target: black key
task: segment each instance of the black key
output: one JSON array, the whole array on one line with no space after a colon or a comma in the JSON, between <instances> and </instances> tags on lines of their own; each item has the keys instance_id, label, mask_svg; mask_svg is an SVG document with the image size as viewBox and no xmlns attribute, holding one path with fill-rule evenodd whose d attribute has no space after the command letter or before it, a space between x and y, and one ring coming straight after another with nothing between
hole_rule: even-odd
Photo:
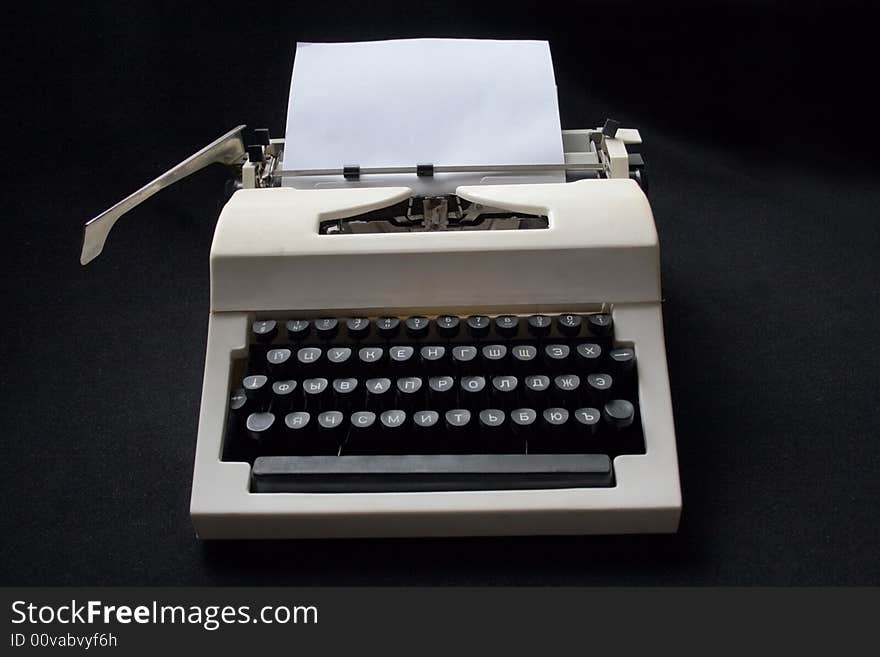
<instances>
[{"instance_id":1,"label":"black key","mask_svg":"<svg viewBox=\"0 0 880 657\"><path fill-rule=\"evenodd\" d=\"M308 412L299 411L295 412L287 413L284 418L285 427L289 430L287 433L292 433L306 434L310 424L311 416Z\"/></svg>"},{"instance_id":2,"label":"black key","mask_svg":"<svg viewBox=\"0 0 880 657\"><path fill-rule=\"evenodd\" d=\"M383 410L390 407L393 402L394 394L392 391L392 381L388 378L370 378L364 384L366 403L367 408L378 411Z\"/></svg>"},{"instance_id":3,"label":"black key","mask_svg":"<svg viewBox=\"0 0 880 657\"><path fill-rule=\"evenodd\" d=\"M292 408L298 399L298 389L297 381L293 380L281 380L273 382L271 387L272 393L272 410L286 410Z\"/></svg>"},{"instance_id":4,"label":"black key","mask_svg":"<svg viewBox=\"0 0 880 657\"><path fill-rule=\"evenodd\" d=\"M291 320L286 323L287 334L290 340L299 341L304 339L308 336L310 329L310 322L307 320Z\"/></svg>"},{"instance_id":5,"label":"black key","mask_svg":"<svg viewBox=\"0 0 880 657\"><path fill-rule=\"evenodd\" d=\"M256 341L263 344L271 342L276 336L278 331L277 326L277 322L274 320L257 320L252 323L252 333Z\"/></svg>"},{"instance_id":6,"label":"black key","mask_svg":"<svg viewBox=\"0 0 880 657\"><path fill-rule=\"evenodd\" d=\"M480 338L488 335L491 320L488 316L478 315L472 315L467 318L466 322L469 335L475 338Z\"/></svg>"},{"instance_id":7,"label":"black key","mask_svg":"<svg viewBox=\"0 0 880 657\"><path fill-rule=\"evenodd\" d=\"M478 414L478 427L480 434L479 446L481 450L490 453L504 452L510 449L506 424L506 416L504 410L491 408L482 410Z\"/></svg>"},{"instance_id":8,"label":"black key","mask_svg":"<svg viewBox=\"0 0 880 657\"><path fill-rule=\"evenodd\" d=\"M327 391L330 384L326 378L318 377L320 378L309 378L302 381L302 388L305 405L308 410L317 413L327 408Z\"/></svg>"},{"instance_id":9,"label":"black key","mask_svg":"<svg viewBox=\"0 0 880 657\"><path fill-rule=\"evenodd\" d=\"M423 381L420 377L405 377L397 379L396 383L398 404L399 407L408 410L413 410L418 404L420 407L423 396L421 392Z\"/></svg>"},{"instance_id":10,"label":"black key","mask_svg":"<svg viewBox=\"0 0 880 657\"><path fill-rule=\"evenodd\" d=\"M521 440L527 441L534 432L536 427L537 418L537 414L535 410L531 408L519 408L510 412L510 424L511 432Z\"/></svg>"},{"instance_id":11,"label":"black key","mask_svg":"<svg viewBox=\"0 0 880 657\"><path fill-rule=\"evenodd\" d=\"M284 429L283 446L292 453L299 454L312 454L315 450L312 428L314 424L312 417L308 412L299 411L295 412L287 413L284 418Z\"/></svg>"},{"instance_id":12,"label":"black key","mask_svg":"<svg viewBox=\"0 0 880 657\"><path fill-rule=\"evenodd\" d=\"M578 369L583 369L588 372L593 371L598 367L602 353L602 349L600 345L595 343L583 343L576 346L575 357L576 365Z\"/></svg>"},{"instance_id":13,"label":"black key","mask_svg":"<svg viewBox=\"0 0 880 657\"><path fill-rule=\"evenodd\" d=\"M320 360L322 355L322 349L315 347L305 347L299 349L296 355L297 363L299 371L307 373L313 371L316 367Z\"/></svg>"},{"instance_id":14,"label":"black key","mask_svg":"<svg viewBox=\"0 0 880 657\"><path fill-rule=\"evenodd\" d=\"M590 437L594 436L598 433L601 414L597 408L589 407L577 408L572 414L572 418L576 429L575 437Z\"/></svg>"},{"instance_id":15,"label":"black key","mask_svg":"<svg viewBox=\"0 0 880 657\"><path fill-rule=\"evenodd\" d=\"M610 375L602 373L595 373L587 375L587 388L590 398L601 402L607 399L613 380Z\"/></svg>"},{"instance_id":16,"label":"black key","mask_svg":"<svg viewBox=\"0 0 880 657\"><path fill-rule=\"evenodd\" d=\"M316 336L321 339L328 340L336 336L339 326L338 320L334 318L321 318L314 321Z\"/></svg>"},{"instance_id":17,"label":"black key","mask_svg":"<svg viewBox=\"0 0 880 657\"><path fill-rule=\"evenodd\" d=\"M366 371L374 371L381 367L385 357L385 351L383 347L373 346L367 346L358 350L358 360Z\"/></svg>"},{"instance_id":18,"label":"black key","mask_svg":"<svg viewBox=\"0 0 880 657\"><path fill-rule=\"evenodd\" d=\"M370 326L370 322L369 318L358 317L354 318L349 318L346 322L347 335L352 339L359 340L365 338L369 334Z\"/></svg>"},{"instance_id":19,"label":"black key","mask_svg":"<svg viewBox=\"0 0 880 657\"><path fill-rule=\"evenodd\" d=\"M376 320L376 326L380 336L387 339L395 337L398 334L400 326L400 322L399 318L393 317L381 317Z\"/></svg>"},{"instance_id":20,"label":"black key","mask_svg":"<svg viewBox=\"0 0 880 657\"><path fill-rule=\"evenodd\" d=\"M386 453L398 453L405 441L406 433L405 427L407 418L407 413L401 409L386 410L380 414L380 424L381 436L378 447Z\"/></svg>"},{"instance_id":21,"label":"black key","mask_svg":"<svg viewBox=\"0 0 880 657\"><path fill-rule=\"evenodd\" d=\"M460 369L468 369L468 367L476 359L478 352L477 348L475 346L465 345L460 345L452 348L452 356L453 364Z\"/></svg>"},{"instance_id":22,"label":"black key","mask_svg":"<svg viewBox=\"0 0 880 657\"><path fill-rule=\"evenodd\" d=\"M438 334L444 337L449 338L454 337L458 334L460 326L460 321L458 317L451 315L443 315L436 318L436 325Z\"/></svg>"},{"instance_id":23,"label":"black key","mask_svg":"<svg viewBox=\"0 0 880 657\"><path fill-rule=\"evenodd\" d=\"M274 375L278 375L289 370L292 353L291 349L283 348L276 348L267 351L266 356L268 371Z\"/></svg>"},{"instance_id":24,"label":"black key","mask_svg":"<svg viewBox=\"0 0 880 657\"><path fill-rule=\"evenodd\" d=\"M410 454L417 454L438 453L442 436L440 429L440 414L435 410L416 410L412 415L413 427L412 438L406 446L405 453Z\"/></svg>"},{"instance_id":25,"label":"black key","mask_svg":"<svg viewBox=\"0 0 880 657\"><path fill-rule=\"evenodd\" d=\"M601 313L593 314L587 315L587 324L592 334L598 337L609 337L613 332L613 322L611 314Z\"/></svg>"},{"instance_id":26,"label":"black key","mask_svg":"<svg viewBox=\"0 0 880 657\"><path fill-rule=\"evenodd\" d=\"M603 454L558 454L536 455L529 454L471 455L420 455L312 457L269 456L257 458L252 469L253 491L259 493L290 492L332 493L337 492L394 492L574 488L612 486L611 458Z\"/></svg>"},{"instance_id":27,"label":"black key","mask_svg":"<svg viewBox=\"0 0 880 657\"><path fill-rule=\"evenodd\" d=\"M570 347L566 344L553 343L545 345L543 350L544 354L544 363L552 370L558 371L561 369L569 369L569 365Z\"/></svg>"},{"instance_id":28,"label":"black key","mask_svg":"<svg viewBox=\"0 0 880 657\"><path fill-rule=\"evenodd\" d=\"M428 318L423 316L412 316L405 320L406 331L408 335L414 338L422 338L426 336L428 332L430 322Z\"/></svg>"},{"instance_id":29,"label":"black key","mask_svg":"<svg viewBox=\"0 0 880 657\"><path fill-rule=\"evenodd\" d=\"M504 371L506 367L508 350L506 345L502 344L490 344L482 346L481 351L484 364L487 370L491 372L497 372Z\"/></svg>"},{"instance_id":30,"label":"black key","mask_svg":"<svg viewBox=\"0 0 880 657\"><path fill-rule=\"evenodd\" d=\"M363 396L362 391L359 386L359 381L355 378L338 378L333 380L331 385L335 396L335 407L341 410L347 411L358 406L362 401Z\"/></svg>"},{"instance_id":31,"label":"black key","mask_svg":"<svg viewBox=\"0 0 880 657\"><path fill-rule=\"evenodd\" d=\"M374 412L368 411L358 411L351 414L350 419L350 429L348 437L342 448L342 453L347 454L363 454L370 453L370 449L376 446L374 438L377 428L377 416Z\"/></svg>"},{"instance_id":32,"label":"black key","mask_svg":"<svg viewBox=\"0 0 880 657\"><path fill-rule=\"evenodd\" d=\"M246 421L246 430L251 439L258 442L265 442L271 435L275 420L275 414L268 412L256 412L249 415Z\"/></svg>"},{"instance_id":33,"label":"black key","mask_svg":"<svg viewBox=\"0 0 880 657\"><path fill-rule=\"evenodd\" d=\"M559 407L552 407L544 410L539 417L540 431L529 440L528 447L530 453L553 453L561 451L568 451L566 436L566 430L569 419L569 413L566 409Z\"/></svg>"},{"instance_id":34,"label":"black key","mask_svg":"<svg viewBox=\"0 0 880 657\"><path fill-rule=\"evenodd\" d=\"M622 376L628 375L632 373L635 367L635 357L634 350L628 346L621 348L616 348L609 351L609 358L615 374Z\"/></svg>"},{"instance_id":35,"label":"black key","mask_svg":"<svg viewBox=\"0 0 880 657\"><path fill-rule=\"evenodd\" d=\"M632 403L626 400L619 399L615 399L605 403L603 411L603 416L607 424L615 429L623 429L629 427L633 423L635 416L635 409Z\"/></svg>"},{"instance_id":36,"label":"black key","mask_svg":"<svg viewBox=\"0 0 880 657\"><path fill-rule=\"evenodd\" d=\"M453 377L449 376L437 376L429 378L428 383L428 399L431 406L442 408L448 408L456 402L456 396L455 383Z\"/></svg>"},{"instance_id":37,"label":"black key","mask_svg":"<svg viewBox=\"0 0 880 657\"><path fill-rule=\"evenodd\" d=\"M245 389L243 388L237 388L232 393L230 397L230 405L229 407L231 412L235 413L244 409L247 404L248 400Z\"/></svg>"},{"instance_id":38,"label":"black key","mask_svg":"<svg viewBox=\"0 0 880 657\"><path fill-rule=\"evenodd\" d=\"M353 358L353 350L349 347L332 347L327 349L326 355L329 366L329 370L333 372L340 372L346 369L351 369L349 366Z\"/></svg>"},{"instance_id":39,"label":"black key","mask_svg":"<svg viewBox=\"0 0 880 657\"><path fill-rule=\"evenodd\" d=\"M465 376L460 379L460 385L459 398L462 405L468 408L477 408L484 404L486 396L486 379L482 376Z\"/></svg>"},{"instance_id":40,"label":"black key","mask_svg":"<svg viewBox=\"0 0 880 657\"><path fill-rule=\"evenodd\" d=\"M514 315L502 315L495 318L495 325L497 333L502 336L508 338L514 337L518 333L519 318Z\"/></svg>"},{"instance_id":41,"label":"black key","mask_svg":"<svg viewBox=\"0 0 880 657\"><path fill-rule=\"evenodd\" d=\"M557 317L557 327L560 333L568 337L572 337L577 336L580 330L582 322L581 316L576 314L566 313Z\"/></svg>"},{"instance_id":42,"label":"black key","mask_svg":"<svg viewBox=\"0 0 880 657\"><path fill-rule=\"evenodd\" d=\"M522 372L530 369L535 363L538 351L536 347L532 345L516 345L511 347L510 351L512 364L517 371Z\"/></svg>"},{"instance_id":43,"label":"black key","mask_svg":"<svg viewBox=\"0 0 880 657\"><path fill-rule=\"evenodd\" d=\"M536 337L543 337L549 334L551 327L551 318L545 315L531 315L527 321L529 334Z\"/></svg>"},{"instance_id":44,"label":"black key","mask_svg":"<svg viewBox=\"0 0 880 657\"><path fill-rule=\"evenodd\" d=\"M390 368L393 373L399 373L405 370L409 370L416 363L415 354L415 348L411 345L396 345L389 347L388 351L389 357L389 364Z\"/></svg>"},{"instance_id":45,"label":"black key","mask_svg":"<svg viewBox=\"0 0 880 657\"><path fill-rule=\"evenodd\" d=\"M491 382L490 397L490 402L503 409L508 409L512 408L516 401L517 396L518 380L515 376L505 375L493 377Z\"/></svg>"},{"instance_id":46,"label":"black key","mask_svg":"<svg viewBox=\"0 0 880 657\"><path fill-rule=\"evenodd\" d=\"M564 374L554 377L554 392L553 396L559 404L570 405L577 402L579 395L579 390L581 383L580 377L574 374Z\"/></svg>"},{"instance_id":47,"label":"black key","mask_svg":"<svg viewBox=\"0 0 880 657\"><path fill-rule=\"evenodd\" d=\"M316 436L315 449L316 453L329 454L338 454L341 444L345 437L347 428L344 414L336 410L323 412L319 414L316 419Z\"/></svg>"},{"instance_id":48,"label":"black key","mask_svg":"<svg viewBox=\"0 0 880 657\"><path fill-rule=\"evenodd\" d=\"M566 425L569 419L569 412L565 408L557 407L554 407L543 410L542 417L543 422L542 427L546 430L557 432Z\"/></svg>"},{"instance_id":49,"label":"black key","mask_svg":"<svg viewBox=\"0 0 880 657\"><path fill-rule=\"evenodd\" d=\"M462 408L455 408L447 411L444 415L445 425L445 429L443 437L443 443L440 447L441 451L449 453L459 453L468 451L476 444L471 440L470 429L472 415L470 410Z\"/></svg>"},{"instance_id":50,"label":"black key","mask_svg":"<svg viewBox=\"0 0 880 657\"><path fill-rule=\"evenodd\" d=\"M420 359L420 366L427 372L432 372L437 371L446 364L446 347L441 345L427 345L421 347L419 351Z\"/></svg>"},{"instance_id":51,"label":"black key","mask_svg":"<svg viewBox=\"0 0 880 657\"><path fill-rule=\"evenodd\" d=\"M249 400L258 402L267 398L269 393L268 378L264 375L257 374L244 377L242 381L242 385L246 396Z\"/></svg>"},{"instance_id":52,"label":"black key","mask_svg":"<svg viewBox=\"0 0 880 657\"><path fill-rule=\"evenodd\" d=\"M546 405L548 398L548 392L550 385L550 380L548 376L544 375L529 375L524 378L523 385L524 397L530 404L539 407Z\"/></svg>"}]
</instances>

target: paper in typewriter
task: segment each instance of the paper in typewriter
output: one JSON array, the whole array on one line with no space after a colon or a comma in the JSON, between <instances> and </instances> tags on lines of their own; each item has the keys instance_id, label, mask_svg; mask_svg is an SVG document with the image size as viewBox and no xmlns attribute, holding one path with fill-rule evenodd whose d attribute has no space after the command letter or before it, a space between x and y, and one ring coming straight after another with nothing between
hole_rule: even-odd
<instances>
[{"instance_id":1,"label":"paper in typewriter","mask_svg":"<svg viewBox=\"0 0 880 657\"><path fill-rule=\"evenodd\" d=\"M362 167L411 166L418 164L453 165L555 164L564 162L556 88L548 42L439 39L415 39L351 43L301 43L297 45L289 100L283 169L288 170L339 168L350 164ZM340 176L284 179L284 184L305 187L409 185L418 193L449 193L456 185L486 182L555 182L565 178L561 173L528 175L502 174L444 174L431 179L417 179L415 175L365 176L359 181L343 181Z\"/></svg>"}]
</instances>

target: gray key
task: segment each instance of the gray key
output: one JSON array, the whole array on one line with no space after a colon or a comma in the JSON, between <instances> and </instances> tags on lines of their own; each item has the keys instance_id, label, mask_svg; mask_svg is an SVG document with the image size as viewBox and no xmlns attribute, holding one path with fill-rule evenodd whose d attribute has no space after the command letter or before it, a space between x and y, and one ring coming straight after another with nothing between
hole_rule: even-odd
<instances>
[{"instance_id":1,"label":"gray key","mask_svg":"<svg viewBox=\"0 0 880 657\"><path fill-rule=\"evenodd\" d=\"M257 320L252 323L252 331L257 341L264 343L271 341L277 333L277 324L275 320Z\"/></svg>"},{"instance_id":2,"label":"gray key","mask_svg":"<svg viewBox=\"0 0 880 657\"><path fill-rule=\"evenodd\" d=\"M614 399L605 404L604 409L604 416L607 423L616 429L622 429L628 427L633 423L635 412L633 404L626 400L618 399Z\"/></svg>"},{"instance_id":3,"label":"gray key","mask_svg":"<svg viewBox=\"0 0 880 657\"><path fill-rule=\"evenodd\" d=\"M322 354L322 349L315 347L300 348L297 353L297 360L304 365L310 365L316 363L320 358Z\"/></svg>"},{"instance_id":4,"label":"gray key","mask_svg":"<svg viewBox=\"0 0 880 657\"><path fill-rule=\"evenodd\" d=\"M485 377L481 376L467 376L461 378L460 386L463 391L470 393L477 393L484 390L486 383Z\"/></svg>"},{"instance_id":5,"label":"gray key","mask_svg":"<svg viewBox=\"0 0 880 657\"><path fill-rule=\"evenodd\" d=\"M580 379L577 375L571 374L564 374L555 377L554 384L557 389L563 392L573 392L577 390L580 385Z\"/></svg>"},{"instance_id":6,"label":"gray key","mask_svg":"<svg viewBox=\"0 0 880 657\"><path fill-rule=\"evenodd\" d=\"M597 433L599 427L600 413L597 408L589 407L576 409L572 414L576 426L585 431L590 435Z\"/></svg>"},{"instance_id":7,"label":"gray key","mask_svg":"<svg viewBox=\"0 0 880 657\"><path fill-rule=\"evenodd\" d=\"M537 414L535 410L530 408L521 408L511 411L510 418L515 427L524 428L532 427L537 419Z\"/></svg>"},{"instance_id":8,"label":"gray key","mask_svg":"<svg viewBox=\"0 0 880 657\"><path fill-rule=\"evenodd\" d=\"M318 395L323 393L327 389L329 381L325 378L311 378L303 381L302 388L305 393L311 395Z\"/></svg>"},{"instance_id":9,"label":"gray key","mask_svg":"<svg viewBox=\"0 0 880 657\"><path fill-rule=\"evenodd\" d=\"M368 393L372 395L381 395L389 391L391 387L391 380L388 378L370 378L365 383L365 387Z\"/></svg>"},{"instance_id":10,"label":"gray key","mask_svg":"<svg viewBox=\"0 0 880 657\"><path fill-rule=\"evenodd\" d=\"M472 361L477 355L477 349L473 346L455 346L452 351L453 359L454 361L463 363Z\"/></svg>"},{"instance_id":11,"label":"gray key","mask_svg":"<svg viewBox=\"0 0 880 657\"><path fill-rule=\"evenodd\" d=\"M486 345L482 347L482 356L488 361L496 363L504 359L507 353L507 349L506 345L496 344Z\"/></svg>"},{"instance_id":12,"label":"gray key","mask_svg":"<svg viewBox=\"0 0 880 657\"><path fill-rule=\"evenodd\" d=\"M418 377L404 377L397 380L397 387L400 392L406 394L413 394L418 392L422 386L422 379Z\"/></svg>"},{"instance_id":13,"label":"gray key","mask_svg":"<svg viewBox=\"0 0 880 657\"><path fill-rule=\"evenodd\" d=\"M284 419L285 424L288 429L297 430L305 429L309 424L311 417L309 413L305 412L293 412L287 414Z\"/></svg>"},{"instance_id":14,"label":"gray key","mask_svg":"<svg viewBox=\"0 0 880 657\"><path fill-rule=\"evenodd\" d=\"M435 426L439 420L439 415L438 411L428 410L418 411L413 414L413 420L415 425L420 428L429 428Z\"/></svg>"},{"instance_id":15,"label":"gray key","mask_svg":"<svg viewBox=\"0 0 880 657\"><path fill-rule=\"evenodd\" d=\"M464 427L470 422L471 414L469 410L465 409L453 409L445 412L445 418L447 426L457 428Z\"/></svg>"},{"instance_id":16,"label":"gray key","mask_svg":"<svg viewBox=\"0 0 880 657\"><path fill-rule=\"evenodd\" d=\"M589 369L594 369L598 364L602 353L602 349L600 345L593 343L583 343L576 346L577 360L579 365L583 365Z\"/></svg>"},{"instance_id":17,"label":"gray key","mask_svg":"<svg viewBox=\"0 0 880 657\"><path fill-rule=\"evenodd\" d=\"M290 358L292 353L290 349L284 348L278 349L271 349L267 352L266 357L267 362L270 368L280 367L286 363Z\"/></svg>"},{"instance_id":18,"label":"gray key","mask_svg":"<svg viewBox=\"0 0 880 657\"><path fill-rule=\"evenodd\" d=\"M359 429L366 429L371 427L375 424L376 418L376 414L369 411L359 411L352 414L350 420L352 427Z\"/></svg>"},{"instance_id":19,"label":"gray key","mask_svg":"<svg viewBox=\"0 0 880 657\"><path fill-rule=\"evenodd\" d=\"M247 397L243 388L235 389L230 397L230 410L234 412L242 409L245 405L247 401Z\"/></svg>"},{"instance_id":20,"label":"gray key","mask_svg":"<svg viewBox=\"0 0 880 657\"><path fill-rule=\"evenodd\" d=\"M274 414L267 412L261 412L259 413L253 413L249 415L246 421L246 428L249 436L256 441L261 441L266 439L270 433L275 421Z\"/></svg>"},{"instance_id":21,"label":"gray key","mask_svg":"<svg viewBox=\"0 0 880 657\"><path fill-rule=\"evenodd\" d=\"M505 419L505 413L499 409L486 409L479 412L479 421L481 427L494 429L503 426Z\"/></svg>"},{"instance_id":22,"label":"gray key","mask_svg":"<svg viewBox=\"0 0 880 657\"><path fill-rule=\"evenodd\" d=\"M414 353L414 348L409 345L401 346L392 346L389 350L390 359L394 362L401 363L405 363L411 361Z\"/></svg>"},{"instance_id":23,"label":"gray key","mask_svg":"<svg viewBox=\"0 0 880 657\"><path fill-rule=\"evenodd\" d=\"M348 347L337 347L328 349L327 356L328 361L333 364L342 364L346 362L350 359L352 353L352 349Z\"/></svg>"},{"instance_id":24,"label":"gray key","mask_svg":"<svg viewBox=\"0 0 880 657\"><path fill-rule=\"evenodd\" d=\"M379 362L382 358L384 354L383 348L379 347L364 347L359 350L358 355L361 362L369 364Z\"/></svg>"},{"instance_id":25,"label":"gray key","mask_svg":"<svg viewBox=\"0 0 880 657\"><path fill-rule=\"evenodd\" d=\"M569 412L563 408L549 408L544 410L542 415L546 425L553 427L563 426L569 420Z\"/></svg>"},{"instance_id":26,"label":"gray key","mask_svg":"<svg viewBox=\"0 0 880 657\"><path fill-rule=\"evenodd\" d=\"M557 362L568 358L570 351L569 346L564 344L550 344L545 346L545 354L551 362Z\"/></svg>"},{"instance_id":27,"label":"gray key","mask_svg":"<svg viewBox=\"0 0 880 657\"><path fill-rule=\"evenodd\" d=\"M440 360L445 356L446 348L443 346L430 346L423 346L420 350L421 359L427 362L435 362Z\"/></svg>"},{"instance_id":28,"label":"gray key","mask_svg":"<svg viewBox=\"0 0 880 657\"><path fill-rule=\"evenodd\" d=\"M350 394L354 392L358 385L358 380L355 378L341 378L339 379L335 379L332 383L332 387L335 392L341 394Z\"/></svg>"},{"instance_id":29,"label":"gray key","mask_svg":"<svg viewBox=\"0 0 880 657\"><path fill-rule=\"evenodd\" d=\"M264 375L250 375L243 378L242 385L248 398L254 400L258 400L266 396L268 389L267 383L269 379Z\"/></svg>"},{"instance_id":30,"label":"gray key","mask_svg":"<svg viewBox=\"0 0 880 657\"><path fill-rule=\"evenodd\" d=\"M518 345L511 348L512 355L515 361L522 363L527 363L533 361L537 355L537 350L535 346L529 345Z\"/></svg>"},{"instance_id":31,"label":"gray key","mask_svg":"<svg viewBox=\"0 0 880 657\"><path fill-rule=\"evenodd\" d=\"M341 428L343 424L344 418L343 414L338 411L327 411L318 415L317 421L319 426L324 429L331 429L335 430Z\"/></svg>"},{"instance_id":32,"label":"gray key","mask_svg":"<svg viewBox=\"0 0 880 657\"><path fill-rule=\"evenodd\" d=\"M382 413L380 417L381 424L386 428L391 429L398 428L404 425L406 418L406 412L402 410L397 409L393 410L389 410Z\"/></svg>"}]
</instances>

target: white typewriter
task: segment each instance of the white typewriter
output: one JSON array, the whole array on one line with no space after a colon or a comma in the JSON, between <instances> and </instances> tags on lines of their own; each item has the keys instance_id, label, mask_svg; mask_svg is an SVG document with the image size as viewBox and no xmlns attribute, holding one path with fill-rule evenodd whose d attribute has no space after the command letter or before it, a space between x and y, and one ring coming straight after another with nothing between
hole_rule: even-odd
<instances>
[{"instance_id":1,"label":"white typewriter","mask_svg":"<svg viewBox=\"0 0 880 657\"><path fill-rule=\"evenodd\" d=\"M606 127L564 132L567 176L581 179L564 183L461 186L448 196L418 197L410 187L357 187L334 189L275 187L283 143L255 130L261 143L245 149L240 126L87 224L81 262L97 257L114 222L124 213L161 188L214 161L240 168L240 186L220 213L210 254L211 296L208 339L191 504L192 521L201 538L572 534L676 531L682 505L662 326L658 239L650 206L639 182L644 174L641 158L627 153L627 144L641 141L637 131ZM357 177L393 173L434 174L430 166L411 169L300 171L295 175Z\"/></svg>"},{"instance_id":2,"label":"white typewriter","mask_svg":"<svg viewBox=\"0 0 880 657\"><path fill-rule=\"evenodd\" d=\"M219 215L210 254L211 295L206 357L191 502L192 521L201 539L631 533L676 531L681 508L675 438L663 336L658 238L644 186L644 162L630 147L641 142L639 133L608 121L600 128L563 131L564 164L365 167L283 170L285 139L270 139L267 130L252 131L246 147L244 125L234 129L87 224L81 260L84 264L100 254L110 229L120 216L165 186L217 161L233 168L238 186ZM478 183L427 192L425 183L442 174L480 172ZM528 173L562 173L566 182L508 184ZM389 176L410 182L404 185L372 184ZM349 183L326 188L328 179Z\"/></svg>"}]
</instances>

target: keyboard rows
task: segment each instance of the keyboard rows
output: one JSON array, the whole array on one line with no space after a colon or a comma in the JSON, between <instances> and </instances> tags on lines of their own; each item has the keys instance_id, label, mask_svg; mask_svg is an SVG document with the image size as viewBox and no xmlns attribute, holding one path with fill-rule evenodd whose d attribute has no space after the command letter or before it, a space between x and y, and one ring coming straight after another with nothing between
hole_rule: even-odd
<instances>
[{"instance_id":1,"label":"keyboard rows","mask_svg":"<svg viewBox=\"0 0 880 657\"><path fill-rule=\"evenodd\" d=\"M317 455L353 454L554 453L567 452L590 453L622 453L632 444L629 429L636 420L636 407L628 400L612 399L600 407L565 408L561 407L536 408L522 407L507 411L496 408L471 409L457 408L445 410L423 409L412 411L393 409L382 411L357 410L349 413L336 410L319 412L295 411L281 414L270 411L248 413L245 423L250 456L281 454Z\"/></svg>"},{"instance_id":2,"label":"keyboard rows","mask_svg":"<svg viewBox=\"0 0 880 657\"><path fill-rule=\"evenodd\" d=\"M298 319L287 320L257 319L251 324L251 340L258 344L270 344L280 341L294 342L344 340L356 341L372 340L383 341L395 339L418 340L430 339L447 340L467 340L532 338L537 339L557 337L581 337L604 338L613 334L613 319L609 313L561 313L556 315L538 314L523 316L511 314L458 316L454 315L441 315L434 317L419 315L406 317L386 316L374 318L365 317Z\"/></svg>"}]
</instances>

